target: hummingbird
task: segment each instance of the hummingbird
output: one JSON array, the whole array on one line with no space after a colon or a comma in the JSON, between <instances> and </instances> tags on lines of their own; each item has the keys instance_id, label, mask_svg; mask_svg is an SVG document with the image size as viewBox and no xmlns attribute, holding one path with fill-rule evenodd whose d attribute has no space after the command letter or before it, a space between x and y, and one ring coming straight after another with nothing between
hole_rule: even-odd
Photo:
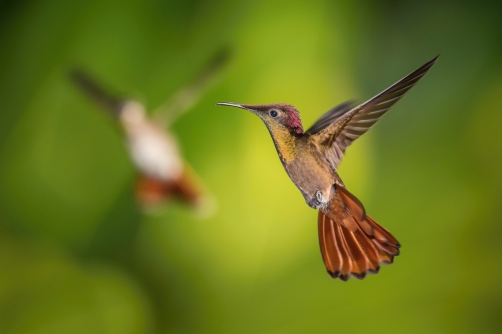
<instances>
[{"instance_id":1,"label":"hummingbird","mask_svg":"<svg viewBox=\"0 0 502 334\"><path fill-rule=\"evenodd\" d=\"M347 190L337 171L339 165L348 146L367 131L410 89L424 76L437 60L438 55L379 94L357 106L349 100L329 110L308 129L304 131L299 111L290 104L281 103L254 105L222 102L216 104L244 109L256 114L264 123L269 131L282 164L290 178L300 191L308 206L318 210L318 232L321 254L327 271L331 277L346 281L352 276L358 279L364 279L368 273L375 274L379 272L380 264L392 264L395 256L400 255L400 244L394 236L367 214L363 205L354 195Z\"/></svg>"},{"instance_id":2,"label":"hummingbird","mask_svg":"<svg viewBox=\"0 0 502 334\"><path fill-rule=\"evenodd\" d=\"M195 173L188 163L182 157L176 138L168 128L179 117L193 106L207 89L229 59L229 52L225 49L217 53L189 84L178 91L155 111L152 117L148 117L144 105L136 100L117 96L106 91L101 85L82 69L75 68L70 71L70 78L89 98L99 105L113 118L117 121L124 135L130 157L138 172L136 183L136 196L139 202L148 208L162 203L173 197L195 207L200 207L205 199L200 188L200 183Z\"/></svg>"}]
</instances>

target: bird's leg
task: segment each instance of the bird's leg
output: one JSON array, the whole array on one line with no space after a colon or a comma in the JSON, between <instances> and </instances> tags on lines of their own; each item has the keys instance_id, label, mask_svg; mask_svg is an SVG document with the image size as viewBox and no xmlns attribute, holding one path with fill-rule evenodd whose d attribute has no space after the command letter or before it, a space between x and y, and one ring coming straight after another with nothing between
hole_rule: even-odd
<instances>
[{"instance_id":1,"label":"bird's leg","mask_svg":"<svg viewBox=\"0 0 502 334\"><path fill-rule=\"evenodd\" d=\"M318 209L326 207L327 201L322 194L322 192L318 190L319 191L316 191L314 195L311 199L308 204L313 208Z\"/></svg>"}]
</instances>

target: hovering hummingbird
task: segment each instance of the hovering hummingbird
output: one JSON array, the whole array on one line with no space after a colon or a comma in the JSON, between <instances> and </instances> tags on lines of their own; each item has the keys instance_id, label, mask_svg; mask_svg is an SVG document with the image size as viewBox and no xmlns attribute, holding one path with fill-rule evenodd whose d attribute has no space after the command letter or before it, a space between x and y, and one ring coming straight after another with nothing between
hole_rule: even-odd
<instances>
[{"instance_id":1,"label":"hovering hummingbird","mask_svg":"<svg viewBox=\"0 0 502 334\"><path fill-rule=\"evenodd\" d=\"M331 277L347 281L351 275L361 280L369 273L378 273L381 264L390 264L399 253L400 244L388 231L367 215L361 202L346 189L336 170L340 163L347 147L367 131L410 89L418 82L433 65L438 57L431 60L381 93L354 108L352 102L345 102L328 111L305 132L303 128L299 112L294 106L282 103L262 105L253 105L222 102L217 105L236 107L248 110L257 115L266 125L270 133L281 161L287 173L303 195L307 204L318 211L318 225L320 248L325 266Z\"/></svg>"},{"instance_id":2,"label":"hovering hummingbird","mask_svg":"<svg viewBox=\"0 0 502 334\"><path fill-rule=\"evenodd\" d=\"M152 118L147 116L145 108L139 101L115 96L107 92L82 69L73 69L70 73L70 77L79 88L117 120L124 133L128 150L132 160L138 171L138 176L136 184L136 194L139 201L147 207L161 203L174 196L191 205L199 207L204 198L195 174L187 162L182 158L175 138L167 128L180 116L195 104L213 81L222 68L228 62L229 54L227 50L223 50L213 57L202 71L186 86L181 89L155 111Z\"/></svg>"}]
</instances>

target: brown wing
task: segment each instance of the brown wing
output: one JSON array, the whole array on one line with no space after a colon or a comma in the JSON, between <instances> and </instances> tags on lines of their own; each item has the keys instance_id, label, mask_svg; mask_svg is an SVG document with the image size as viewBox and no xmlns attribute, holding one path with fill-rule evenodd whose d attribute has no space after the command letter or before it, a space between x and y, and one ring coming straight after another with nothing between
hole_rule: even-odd
<instances>
[{"instance_id":1,"label":"brown wing","mask_svg":"<svg viewBox=\"0 0 502 334\"><path fill-rule=\"evenodd\" d=\"M439 56L437 56L384 91L369 100L346 113L314 136L320 147L326 148L326 155L335 168L339 165L343 157L344 152L349 145L367 131L410 89L420 80L434 64Z\"/></svg>"},{"instance_id":2,"label":"brown wing","mask_svg":"<svg viewBox=\"0 0 502 334\"><path fill-rule=\"evenodd\" d=\"M334 107L327 112L316 121L306 132L307 133L313 135L319 132L328 126L339 118L346 113L352 109L355 103L351 100L340 104Z\"/></svg>"}]
</instances>

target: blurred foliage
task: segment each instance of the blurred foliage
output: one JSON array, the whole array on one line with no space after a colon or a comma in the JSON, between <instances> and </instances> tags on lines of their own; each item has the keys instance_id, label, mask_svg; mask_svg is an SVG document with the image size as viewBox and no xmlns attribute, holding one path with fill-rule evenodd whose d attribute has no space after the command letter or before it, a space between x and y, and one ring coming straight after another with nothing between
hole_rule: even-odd
<instances>
[{"instance_id":1,"label":"blurred foliage","mask_svg":"<svg viewBox=\"0 0 502 334\"><path fill-rule=\"evenodd\" d=\"M501 3L486 1L328 1L213 1L91 0L83 2L38 0L0 2L0 232L0 333L320 333L339 331L350 333L499 333L502 329L501 247L502 159L502 101L502 30L500 25ZM402 255L378 275L345 283L331 280L325 272L318 249L316 216L284 173L265 127L251 113L214 106L217 101L249 103L288 102L298 107L307 126L333 105L352 98L368 99L437 54L442 54L434 68L375 128L349 148L340 173L349 189L362 200L370 214L395 234L403 245ZM234 57L218 84L174 128L185 154L220 204L217 215L204 221L179 204L171 203L156 215L145 215L137 208L132 193L134 170L114 126L66 80L68 67L81 64L123 94L130 93L153 108L189 80L215 51L226 44L234 49Z\"/></svg>"}]
</instances>

